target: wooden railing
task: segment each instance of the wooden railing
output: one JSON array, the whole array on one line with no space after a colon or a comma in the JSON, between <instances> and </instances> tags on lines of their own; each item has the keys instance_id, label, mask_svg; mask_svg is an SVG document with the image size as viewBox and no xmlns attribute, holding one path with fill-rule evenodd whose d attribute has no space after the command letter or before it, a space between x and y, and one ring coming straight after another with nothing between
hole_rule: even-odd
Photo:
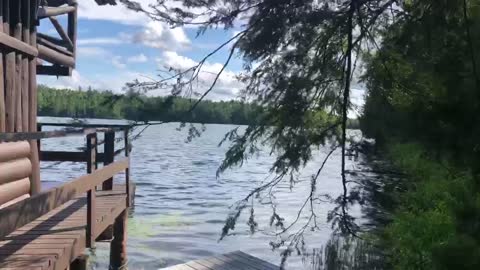
<instances>
[{"instance_id":1,"label":"wooden railing","mask_svg":"<svg viewBox=\"0 0 480 270\"><path fill-rule=\"evenodd\" d=\"M31 222L41 216L45 214L73 199L87 193L87 241L95 235L95 194L96 186L101 185L115 175L121 172L128 171L129 165L129 159L128 157L96 170L89 174L80 177L50 190L42 192L8 207L0 210L0 238L4 237L18 228ZM129 190L130 182L127 176L126 185L127 187L125 191L127 198L129 197ZM126 207L128 206L128 201Z\"/></svg>"},{"instance_id":2,"label":"wooden railing","mask_svg":"<svg viewBox=\"0 0 480 270\"><path fill-rule=\"evenodd\" d=\"M97 186L102 186L102 190L111 190L113 187L113 177L119 173L125 172L125 185L126 203L125 208L130 207L131 197L131 189L129 171L129 153L131 148L128 139L128 129L124 129L124 148L118 150L125 151L125 158L118 161L114 161L114 156L120 152L114 150L115 136L115 129L102 129L105 134L105 140L100 143L97 140L97 132L90 130L80 134L86 134L87 141L85 152L73 152L74 154L66 152L49 152L50 158L54 157L55 161L61 158L61 161L84 161L87 165L87 174L66 183L60 186L37 194L29 198L16 203L0 210L0 239L4 237L10 233L71 200L86 193L87 197L86 236L87 247L93 247L95 242L95 238L100 232L96 231L95 223L96 197ZM48 135L54 137L58 137L56 133L35 132L22 134L17 133L12 137L3 138L3 141L7 140L14 141L18 139L23 139L26 135L28 140L40 139L38 137L44 137ZM104 144L105 150L102 156L104 166L98 170L98 155L97 150L98 146Z\"/></svg>"}]
</instances>

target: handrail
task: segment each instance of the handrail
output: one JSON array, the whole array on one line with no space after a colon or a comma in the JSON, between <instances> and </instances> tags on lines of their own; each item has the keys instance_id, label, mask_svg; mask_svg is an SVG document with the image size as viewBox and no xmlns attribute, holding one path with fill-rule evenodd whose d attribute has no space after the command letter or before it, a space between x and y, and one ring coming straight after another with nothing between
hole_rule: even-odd
<instances>
[{"instance_id":1,"label":"handrail","mask_svg":"<svg viewBox=\"0 0 480 270\"><path fill-rule=\"evenodd\" d=\"M97 131L96 129L88 128L87 129L75 130L58 130L54 131L34 132L20 132L0 133L0 142L11 142L18 141L33 140L37 140L51 138L74 136L86 135L94 133Z\"/></svg>"},{"instance_id":2,"label":"handrail","mask_svg":"<svg viewBox=\"0 0 480 270\"><path fill-rule=\"evenodd\" d=\"M29 198L0 210L0 239L14 231L20 227L25 225L43 215L88 191L94 191L96 186L101 184L108 179L117 174L129 168L129 159L125 158L95 171L90 174L82 176L72 181L66 183L61 186L35 195ZM129 196L127 188L127 197Z\"/></svg>"}]
</instances>

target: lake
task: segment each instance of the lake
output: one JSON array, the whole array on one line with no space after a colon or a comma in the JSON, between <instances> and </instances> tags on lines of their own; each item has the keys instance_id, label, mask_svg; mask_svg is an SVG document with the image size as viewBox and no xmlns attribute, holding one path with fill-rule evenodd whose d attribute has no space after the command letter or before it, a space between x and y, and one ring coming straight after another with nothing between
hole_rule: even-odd
<instances>
[{"instance_id":1,"label":"lake","mask_svg":"<svg viewBox=\"0 0 480 270\"><path fill-rule=\"evenodd\" d=\"M237 250L241 250L252 255L279 265L280 261L279 250L272 251L269 242L276 239L275 230L269 226L272 205L255 201L255 215L260 231L252 235L247 224L249 209L241 217L233 234L219 241L223 225L235 202L241 199L270 176L269 169L274 158L266 151L251 159L241 167L227 172L216 178L216 171L223 158L227 147L218 145L226 132L236 126L224 125L206 125L206 129L202 136L186 144L187 130L179 131L177 122L149 127L140 138L133 142L133 151L131 155L131 178L137 185L135 205L131 211L128 223L128 245L129 269L157 269L194 259ZM328 151L327 147L316 150L314 159L302 172L301 180L292 190L289 183L282 184L275 190L275 200L277 212L285 219L285 225L294 220L310 189L310 176L315 173ZM41 180L55 185L84 174L86 169L84 164L66 162L62 163L42 162ZM340 151L335 151L331 157L319 179L317 192L328 194L335 197L341 193L340 158ZM330 203L322 203L317 206L321 230L309 233L306 244L310 248L320 248L331 237L331 225L326 222L328 212L335 206ZM41 150L73 150L84 145L84 137L69 137L44 140ZM107 269L109 252L108 244L100 243L92 253L92 269ZM311 269L310 265L299 256L292 255L287 262L287 269ZM349 161L348 166L360 166L355 161Z\"/></svg>"}]
</instances>

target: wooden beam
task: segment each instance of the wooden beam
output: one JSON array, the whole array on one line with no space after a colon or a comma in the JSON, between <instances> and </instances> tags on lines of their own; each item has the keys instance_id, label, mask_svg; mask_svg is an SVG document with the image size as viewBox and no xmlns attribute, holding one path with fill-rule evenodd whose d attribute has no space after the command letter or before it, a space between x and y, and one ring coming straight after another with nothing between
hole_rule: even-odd
<instances>
[{"instance_id":1,"label":"wooden beam","mask_svg":"<svg viewBox=\"0 0 480 270\"><path fill-rule=\"evenodd\" d=\"M29 127L29 132L37 131L37 112L38 108L37 99L37 71L36 67L38 58L29 59ZM30 195L38 194L41 190L39 153L40 141L38 140L30 140L31 150L32 171L31 180L31 188ZM39 4L39 0L30 0L31 5L30 12L30 39L29 41L31 46L35 48L37 47L37 19L36 15Z\"/></svg>"},{"instance_id":2,"label":"wooden beam","mask_svg":"<svg viewBox=\"0 0 480 270\"><path fill-rule=\"evenodd\" d=\"M14 90L15 102L15 131L20 132L24 131L23 128L22 105L22 66L23 68L22 54L16 53L15 68L15 86ZM15 25L13 34L14 34L15 39L19 40L21 43L25 44L22 40L22 19L23 19L21 15L22 3L20 0L16 0L18 1L13 1L13 6L12 10L14 14Z\"/></svg>"},{"instance_id":3,"label":"wooden beam","mask_svg":"<svg viewBox=\"0 0 480 270\"><path fill-rule=\"evenodd\" d=\"M105 136L104 154L104 158L103 162L105 166L114 162L115 146L115 132L110 131L112 132L105 132L104 136ZM113 178L111 178L104 182L102 186L102 190L112 190L113 186Z\"/></svg>"},{"instance_id":4,"label":"wooden beam","mask_svg":"<svg viewBox=\"0 0 480 270\"><path fill-rule=\"evenodd\" d=\"M78 257L71 263L69 270L87 270L88 268L88 260L89 256L87 255L82 255Z\"/></svg>"},{"instance_id":5,"label":"wooden beam","mask_svg":"<svg viewBox=\"0 0 480 270\"><path fill-rule=\"evenodd\" d=\"M30 117L30 113L29 111L34 108L30 108L30 93L29 88L30 80L29 76L30 72L29 67L29 61L28 57L22 57L22 72L21 79L22 83L21 87L22 91L21 95L22 113L22 130L29 131L30 123L29 125ZM22 26L22 39L25 44L30 44L30 35L31 13L30 11L31 7L31 0L22 0L22 15L23 19Z\"/></svg>"},{"instance_id":6,"label":"wooden beam","mask_svg":"<svg viewBox=\"0 0 480 270\"><path fill-rule=\"evenodd\" d=\"M124 210L115 220L113 227L114 227L113 231L114 237L111 243L110 250L110 269L115 270L123 269L127 262L127 247L126 243L127 239L127 210Z\"/></svg>"},{"instance_id":7,"label":"wooden beam","mask_svg":"<svg viewBox=\"0 0 480 270\"><path fill-rule=\"evenodd\" d=\"M130 207L132 202L131 192L132 194L130 179L130 170L129 165L125 170L126 193L127 195L127 207ZM124 132L124 139L125 153L125 157L128 158L130 154L129 132L129 129L125 129Z\"/></svg>"},{"instance_id":8,"label":"wooden beam","mask_svg":"<svg viewBox=\"0 0 480 270\"><path fill-rule=\"evenodd\" d=\"M61 39L48 35L41 33L37 33L37 42L39 38L40 38L44 40L48 41L56 45L66 47L66 46L65 42Z\"/></svg>"},{"instance_id":9,"label":"wooden beam","mask_svg":"<svg viewBox=\"0 0 480 270\"><path fill-rule=\"evenodd\" d=\"M96 214L95 212L96 208L96 187L95 186L87 191L87 216L86 239L87 247L92 249L95 245L95 229L96 222L95 218ZM87 135L87 152L86 150L87 158L87 173L92 174L96 169L96 157L97 149L96 145L97 141L97 133Z\"/></svg>"},{"instance_id":10,"label":"wooden beam","mask_svg":"<svg viewBox=\"0 0 480 270\"><path fill-rule=\"evenodd\" d=\"M68 30L68 35L73 44L73 49L72 51L74 55L75 60L76 58L76 52L77 38L78 18L78 3L75 1L69 4L73 7L74 7L74 11L68 14L68 26L67 32Z\"/></svg>"},{"instance_id":11,"label":"wooden beam","mask_svg":"<svg viewBox=\"0 0 480 270\"><path fill-rule=\"evenodd\" d=\"M61 15L70 13L75 11L76 10L75 7L71 6L61 6L59 7L40 7L37 14L38 14L38 18L41 19L48 17Z\"/></svg>"},{"instance_id":12,"label":"wooden beam","mask_svg":"<svg viewBox=\"0 0 480 270\"><path fill-rule=\"evenodd\" d=\"M70 39L65 31L57 19L58 18L51 16L53 17L49 17L50 20L52 24L53 25L60 36L66 44L68 49L72 52L74 47L72 40Z\"/></svg>"},{"instance_id":13,"label":"wooden beam","mask_svg":"<svg viewBox=\"0 0 480 270\"><path fill-rule=\"evenodd\" d=\"M64 162L62 161L77 162L86 162L87 160L87 154L84 152L78 152L56 151L41 151L40 154L40 160L43 161L59 161Z\"/></svg>"},{"instance_id":14,"label":"wooden beam","mask_svg":"<svg viewBox=\"0 0 480 270\"><path fill-rule=\"evenodd\" d=\"M37 42L45 46L62 54L64 54L68 56L73 56L73 53L64 47L59 45L57 45L47 40L40 37L37 37Z\"/></svg>"},{"instance_id":15,"label":"wooden beam","mask_svg":"<svg viewBox=\"0 0 480 270\"><path fill-rule=\"evenodd\" d=\"M0 50L0 132L6 132L6 122L5 97L4 74L4 52ZM0 0L0 33L3 33L4 19L4 0Z\"/></svg>"},{"instance_id":16,"label":"wooden beam","mask_svg":"<svg viewBox=\"0 0 480 270\"><path fill-rule=\"evenodd\" d=\"M59 76L71 76L72 72L72 68L63 66L55 65L48 66L44 65L37 65L37 75Z\"/></svg>"},{"instance_id":17,"label":"wooden beam","mask_svg":"<svg viewBox=\"0 0 480 270\"><path fill-rule=\"evenodd\" d=\"M0 142L4 141L5 142L9 142L29 140L37 140L49 138L65 137L72 136L86 135L96 131L95 129L91 129L87 129L77 130L59 130L55 131L33 132L14 132L0 133Z\"/></svg>"},{"instance_id":18,"label":"wooden beam","mask_svg":"<svg viewBox=\"0 0 480 270\"><path fill-rule=\"evenodd\" d=\"M0 45L1 45L8 48L9 49L14 50L23 54L29 57L37 57L38 55L38 50L32 46L24 43L23 42L12 37L4 33L0 33Z\"/></svg>"},{"instance_id":19,"label":"wooden beam","mask_svg":"<svg viewBox=\"0 0 480 270\"><path fill-rule=\"evenodd\" d=\"M39 56L40 58L53 64L57 64L66 66L70 67L74 67L75 65L75 60L73 57L62 54L58 52L43 45L39 44L38 47Z\"/></svg>"}]
</instances>

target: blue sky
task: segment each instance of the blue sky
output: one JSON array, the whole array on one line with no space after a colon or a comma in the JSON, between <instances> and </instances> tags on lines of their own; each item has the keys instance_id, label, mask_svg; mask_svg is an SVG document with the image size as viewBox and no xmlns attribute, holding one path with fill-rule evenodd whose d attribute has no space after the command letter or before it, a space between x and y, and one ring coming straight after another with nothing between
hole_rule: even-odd
<instances>
[{"instance_id":1,"label":"blue sky","mask_svg":"<svg viewBox=\"0 0 480 270\"><path fill-rule=\"evenodd\" d=\"M162 23L152 21L143 14L134 12L121 5L113 6L99 6L92 0L80 0L77 51L77 66L71 77L53 77L41 76L38 82L60 88L85 88L89 86L97 89L121 92L125 83L135 79L146 80L156 77L157 70L162 67L188 68L197 62L218 45L231 38L238 29L225 30L221 29L207 31L204 35L196 37L197 28L177 28L173 29ZM214 100L226 100L235 98L242 85L234 78L241 70L241 63L240 59L234 59L220 78L218 85L207 98ZM204 67L205 73L201 74L201 79L205 86L213 81L214 76L210 73L218 72L226 58L228 47L210 58L208 62ZM363 102L363 90L352 90L352 101L360 106ZM46 33L53 34L54 30L48 21L43 20L40 26L40 31ZM146 7L156 0L136 0ZM150 93L154 95L161 95L168 94L167 90Z\"/></svg>"},{"instance_id":2,"label":"blue sky","mask_svg":"<svg viewBox=\"0 0 480 270\"><path fill-rule=\"evenodd\" d=\"M85 88L90 86L96 89L109 90L120 93L124 84L137 78L141 80L148 80L155 77L158 69L164 67L186 68L198 61L218 45L231 38L235 30L212 30L201 36L196 38L196 28L172 28L162 23L153 21L142 14L131 11L121 5L115 6L97 6L93 0L80 1L77 49L77 65L71 77L55 77L41 76L38 82L60 88ZM235 98L241 85L234 78L235 74L241 71L241 61L235 59L220 80L219 86L215 88L210 98L214 100ZM207 73L218 71L227 56L225 49L210 58L205 67L206 73L201 76L206 86L213 78L212 74ZM43 20L38 31L54 35L55 31L48 21ZM146 6L153 0L141 0L140 3ZM152 94L165 94L169 91L162 92Z\"/></svg>"}]
</instances>

